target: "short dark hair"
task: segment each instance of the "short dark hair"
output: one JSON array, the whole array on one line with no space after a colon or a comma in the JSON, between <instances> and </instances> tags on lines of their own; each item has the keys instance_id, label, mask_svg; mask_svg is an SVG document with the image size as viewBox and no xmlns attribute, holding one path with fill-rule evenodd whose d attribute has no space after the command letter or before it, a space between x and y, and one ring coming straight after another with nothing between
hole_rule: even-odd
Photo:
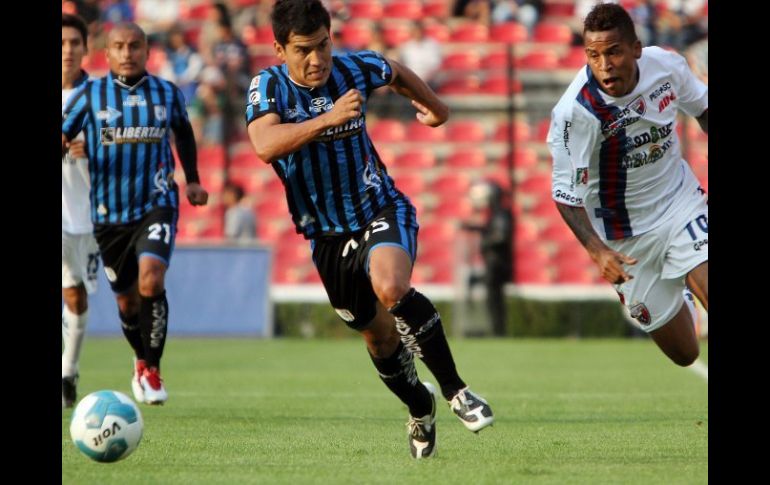
<instances>
[{"instance_id":1,"label":"short dark hair","mask_svg":"<svg viewBox=\"0 0 770 485\"><path fill-rule=\"evenodd\" d=\"M232 191L235 197L236 201L240 201L245 196L245 192L242 186L236 182L232 181L228 181L224 184L223 191Z\"/></svg>"},{"instance_id":2,"label":"short dark hair","mask_svg":"<svg viewBox=\"0 0 770 485\"><path fill-rule=\"evenodd\" d=\"M83 41L84 46L87 46L88 30L87 26L84 20L79 16L71 14L62 13L62 28L67 27L75 28L81 34Z\"/></svg>"},{"instance_id":3,"label":"short dark hair","mask_svg":"<svg viewBox=\"0 0 770 485\"><path fill-rule=\"evenodd\" d=\"M630 16L623 7L617 4L607 3L602 3L593 7L589 14L585 17L583 36L587 32L599 32L617 29L622 39L630 43L635 43L638 39L633 22Z\"/></svg>"},{"instance_id":4,"label":"short dark hair","mask_svg":"<svg viewBox=\"0 0 770 485\"><path fill-rule=\"evenodd\" d=\"M283 46L287 45L291 32L300 35L308 35L313 33L323 26L330 31L331 21L330 14L319 0L276 0L271 16L272 27L276 41Z\"/></svg>"}]
</instances>

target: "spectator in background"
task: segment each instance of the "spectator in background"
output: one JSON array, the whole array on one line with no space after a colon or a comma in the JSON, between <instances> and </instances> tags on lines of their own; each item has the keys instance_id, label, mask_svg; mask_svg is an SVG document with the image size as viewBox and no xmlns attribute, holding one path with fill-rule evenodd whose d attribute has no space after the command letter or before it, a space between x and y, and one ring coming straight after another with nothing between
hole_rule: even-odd
<instances>
[{"instance_id":1,"label":"spectator in background","mask_svg":"<svg viewBox=\"0 0 770 485\"><path fill-rule=\"evenodd\" d=\"M224 76L225 83L224 88L225 101L224 110L224 140L226 144L241 126L241 113L243 101L243 94L249 90L251 80L248 50L242 41L235 35L228 17L223 17L218 26L218 41L213 45L212 54L214 64Z\"/></svg>"},{"instance_id":2,"label":"spectator in background","mask_svg":"<svg viewBox=\"0 0 770 485\"><path fill-rule=\"evenodd\" d=\"M512 276L512 244L513 217L509 208L504 205L503 189L494 181L484 181L473 184L469 194L475 213L471 219L461 224L462 229L481 233L481 253L484 263L484 272L480 275L471 275L469 283L471 287L483 282L486 292L486 305L494 336L504 336L507 318L504 290L505 283L510 281Z\"/></svg>"},{"instance_id":3,"label":"spectator in background","mask_svg":"<svg viewBox=\"0 0 770 485\"><path fill-rule=\"evenodd\" d=\"M530 35L532 35L534 28L542 14L544 9L544 4L543 0L496 0L493 2L492 19L492 23L495 24L506 22L515 21L525 26L528 30Z\"/></svg>"},{"instance_id":4,"label":"spectator in background","mask_svg":"<svg viewBox=\"0 0 770 485\"><path fill-rule=\"evenodd\" d=\"M464 17L478 22L484 25L489 25L491 16L492 4L492 0L457 0L454 5L452 15L456 17Z\"/></svg>"},{"instance_id":5,"label":"spectator in background","mask_svg":"<svg viewBox=\"0 0 770 485\"><path fill-rule=\"evenodd\" d=\"M148 40L151 45L166 43L166 34L174 25L179 18L180 14L180 2L177 0L137 0L135 13L137 23L147 34Z\"/></svg>"},{"instance_id":6,"label":"spectator in background","mask_svg":"<svg viewBox=\"0 0 770 485\"><path fill-rule=\"evenodd\" d=\"M230 16L228 8L224 3L216 2L209 7L207 19L203 22L198 40L198 50L203 56L206 64L210 64L214 63L213 56L213 47L219 40L219 25L223 22L230 22Z\"/></svg>"},{"instance_id":7,"label":"spectator in background","mask_svg":"<svg viewBox=\"0 0 770 485\"><path fill-rule=\"evenodd\" d=\"M700 80L706 84L708 84L708 38L707 36L693 44L686 50L685 55L693 72Z\"/></svg>"},{"instance_id":8,"label":"spectator in background","mask_svg":"<svg viewBox=\"0 0 770 485\"><path fill-rule=\"evenodd\" d=\"M435 90L437 86L434 80L434 77L442 63L443 56L441 46L437 41L430 37L425 35L424 25L420 22L413 22L411 29L411 38L400 46L399 52L399 56L402 63L409 68Z\"/></svg>"},{"instance_id":9,"label":"spectator in background","mask_svg":"<svg viewBox=\"0 0 770 485\"><path fill-rule=\"evenodd\" d=\"M224 233L226 238L233 240L247 241L256 239L256 220L254 212L250 206L244 202L244 190L240 185L229 180L224 186L222 194L222 203L225 209L224 220Z\"/></svg>"},{"instance_id":10,"label":"spectator in background","mask_svg":"<svg viewBox=\"0 0 770 485\"><path fill-rule=\"evenodd\" d=\"M223 74L215 66L207 66L202 70L198 87L194 98L190 103L188 109L190 119L196 138L202 146L220 145L224 143L224 116L226 100L224 95L225 81Z\"/></svg>"},{"instance_id":11,"label":"spectator in background","mask_svg":"<svg viewBox=\"0 0 770 485\"><path fill-rule=\"evenodd\" d=\"M175 83L182 91L189 106L195 96L198 85L198 78L204 66L203 58L186 43L183 31L179 25L175 25L168 33L167 42L167 62L161 67L159 75Z\"/></svg>"},{"instance_id":12,"label":"spectator in background","mask_svg":"<svg viewBox=\"0 0 770 485\"><path fill-rule=\"evenodd\" d=\"M134 22L134 14L133 9L128 0L109 0L103 4L101 18L103 23L112 25L121 23L122 22Z\"/></svg>"}]
</instances>

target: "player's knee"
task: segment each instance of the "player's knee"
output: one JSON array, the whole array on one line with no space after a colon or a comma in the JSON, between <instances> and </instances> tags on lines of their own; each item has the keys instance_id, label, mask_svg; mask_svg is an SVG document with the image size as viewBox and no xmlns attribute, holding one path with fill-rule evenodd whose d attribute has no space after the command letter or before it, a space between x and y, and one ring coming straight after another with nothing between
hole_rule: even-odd
<instances>
[{"instance_id":1,"label":"player's knee","mask_svg":"<svg viewBox=\"0 0 770 485\"><path fill-rule=\"evenodd\" d=\"M162 271L154 268L143 271L139 279L139 292L141 296L148 297L156 296L164 291L164 276Z\"/></svg>"},{"instance_id":2,"label":"player's knee","mask_svg":"<svg viewBox=\"0 0 770 485\"><path fill-rule=\"evenodd\" d=\"M118 295L117 302L120 314L130 317L137 314L139 310L139 299L132 296L126 295Z\"/></svg>"},{"instance_id":3,"label":"player's knee","mask_svg":"<svg viewBox=\"0 0 770 485\"><path fill-rule=\"evenodd\" d=\"M390 334L376 335L371 335L367 337L367 346L372 356L376 358L383 359L390 357L398 346L400 339L398 333L388 333Z\"/></svg>"},{"instance_id":4,"label":"player's knee","mask_svg":"<svg viewBox=\"0 0 770 485\"><path fill-rule=\"evenodd\" d=\"M380 302L387 308L389 308L397 304L409 291L411 287L408 281L401 281L397 278L386 278L374 284L373 281L373 286Z\"/></svg>"},{"instance_id":5,"label":"player's knee","mask_svg":"<svg viewBox=\"0 0 770 485\"><path fill-rule=\"evenodd\" d=\"M88 309L87 300L87 293L84 287L65 288L63 292L63 299L69 311L77 315L83 314Z\"/></svg>"}]
</instances>

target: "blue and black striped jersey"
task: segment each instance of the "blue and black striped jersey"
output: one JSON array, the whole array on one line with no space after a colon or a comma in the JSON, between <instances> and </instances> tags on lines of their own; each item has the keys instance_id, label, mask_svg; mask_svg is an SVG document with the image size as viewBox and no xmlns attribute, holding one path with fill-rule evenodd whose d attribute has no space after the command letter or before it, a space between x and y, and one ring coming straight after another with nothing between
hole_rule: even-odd
<instances>
[{"instance_id":1,"label":"blue and black striped jersey","mask_svg":"<svg viewBox=\"0 0 770 485\"><path fill-rule=\"evenodd\" d=\"M96 224L125 224L139 219L153 207L179 207L178 190L173 178L175 164L170 144L170 130L175 130L183 123L189 123L182 93L172 82L147 74L133 86L127 86L110 73L104 77L87 81L72 96L63 113L62 132L71 141L81 130L85 133L91 185L90 193L92 221Z\"/></svg>"},{"instance_id":2,"label":"blue and black striped jersey","mask_svg":"<svg viewBox=\"0 0 770 485\"><path fill-rule=\"evenodd\" d=\"M351 89L358 89L364 98L361 116L342 125L328 130L297 151L271 164L284 184L288 204L296 230L308 239L324 235L346 234L358 231L366 227L383 208L391 206L414 213L410 200L397 189L378 155L365 129L366 101L373 90L389 84L392 78L391 66L381 54L371 50L332 56L333 66L327 83L323 87L309 88L291 81L286 64L265 69L253 78L248 94L246 117L247 124L270 112L280 116L281 123L298 123L317 117L332 109L336 100Z\"/></svg>"}]
</instances>

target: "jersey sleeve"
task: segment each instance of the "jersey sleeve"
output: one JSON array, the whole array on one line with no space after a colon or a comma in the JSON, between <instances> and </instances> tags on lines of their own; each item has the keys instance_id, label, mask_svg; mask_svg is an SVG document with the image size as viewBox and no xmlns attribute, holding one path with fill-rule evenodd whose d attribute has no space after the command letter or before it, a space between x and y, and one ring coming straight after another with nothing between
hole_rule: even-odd
<instances>
[{"instance_id":1,"label":"jersey sleeve","mask_svg":"<svg viewBox=\"0 0 770 485\"><path fill-rule=\"evenodd\" d=\"M273 113L280 114L277 102L278 94L278 81L273 73L267 70L262 70L259 74L252 79L247 95L247 99L245 117L247 125L256 119L269 113Z\"/></svg>"},{"instance_id":2,"label":"jersey sleeve","mask_svg":"<svg viewBox=\"0 0 770 485\"><path fill-rule=\"evenodd\" d=\"M72 96L62 112L62 133L66 136L68 140L74 140L77 135L84 129L89 120L90 104L88 99L86 86L90 83L84 83Z\"/></svg>"},{"instance_id":3,"label":"jersey sleeve","mask_svg":"<svg viewBox=\"0 0 770 485\"><path fill-rule=\"evenodd\" d=\"M598 120L595 122L571 110L561 110L558 105L552 112L551 125L547 137L547 141L553 160L552 185L552 197L557 203L578 207L583 207L588 184L589 170L590 161L599 136Z\"/></svg>"},{"instance_id":4,"label":"jersey sleeve","mask_svg":"<svg viewBox=\"0 0 770 485\"><path fill-rule=\"evenodd\" d=\"M350 59L362 70L368 90L367 95L373 90L390 84L393 77L393 73L391 65L383 55L378 52L369 50L365 50L349 54Z\"/></svg>"},{"instance_id":5,"label":"jersey sleeve","mask_svg":"<svg viewBox=\"0 0 770 485\"><path fill-rule=\"evenodd\" d=\"M679 107L686 113L691 116L696 117L700 116L708 107L708 86L696 77L690 68L685 58L679 54L671 52L669 54L673 64L673 70L674 78L677 82L678 86Z\"/></svg>"}]
</instances>

